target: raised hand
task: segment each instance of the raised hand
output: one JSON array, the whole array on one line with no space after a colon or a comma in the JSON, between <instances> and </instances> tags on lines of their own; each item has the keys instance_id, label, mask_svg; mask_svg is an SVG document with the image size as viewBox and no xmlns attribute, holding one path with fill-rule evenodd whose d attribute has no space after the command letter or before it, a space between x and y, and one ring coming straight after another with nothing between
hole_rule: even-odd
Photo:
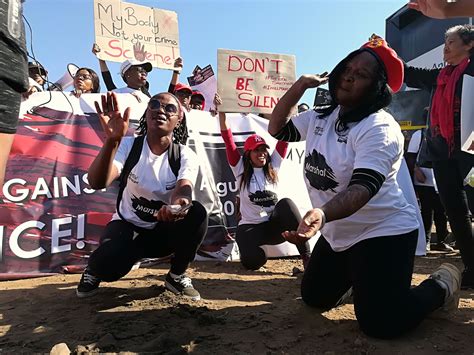
<instances>
[{"instance_id":1,"label":"raised hand","mask_svg":"<svg viewBox=\"0 0 474 355\"><path fill-rule=\"evenodd\" d=\"M101 50L99 46L97 45L99 44L94 43L92 48L92 52L96 57L97 55Z\"/></svg>"},{"instance_id":2,"label":"raised hand","mask_svg":"<svg viewBox=\"0 0 474 355\"><path fill-rule=\"evenodd\" d=\"M308 88L315 88L328 82L329 78L329 72L325 72L321 74L311 74L303 75L300 79L304 80L305 86Z\"/></svg>"},{"instance_id":3,"label":"raised hand","mask_svg":"<svg viewBox=\"0 0 474 355\"><path fill-rule=\"evenodd\" d=\"M102 106L96 101L94 102L96 110L99 116L100 122L107 139L116 140L120 140L127 132L129 125L130 107L127 108L122 117L119 107L116 94L112 92L108 92L107 94L101 96Z\"/></svg>"},{"instance_id":4,"label":"raised hand","mask_svg":"<svg viewBox=\"0 0 474 355\"><path fill-rule=\"evenodd\" d=\"M413 0L408 3L408 7L416 10L422 12L426 16L433 18L439 19L443 19L447 17L446 14L446 8L451 5L445 0Z\"/></svg>"},{"instance_id":5,"label":"raised hand","mask_svg":"<svg viewBox=\"0 0 474 355\"><path fill-rule=\"evenodd\" d=\"M183 68L183 59L181 57L177 57L175 61L173 67L173 69L177 72L181 72Z\"/></svg>"},{"instance_id":6,"label":"raised hand","mask_svg":"<svg viewBox=\"0 0 474 355\"><path fill-rule=\"evenodd\" d=\"M136 60L141 61L143 61L142 62L146 60L147 51L145 51L145 46L140 44L140 42L137 42L137 43L133 45L134 56Z\"/></svg>"},{"instance_id":7,"label":"raised hand","mask_svg":"<svg viewBox=\"0 0 474 355\"><path fill-rule=\"evenodd\" d=\"M214 98L213 102L216 107L216 108L220 105L222 104L222 99L221 99L219 94L217 92L214 97Z\"/></svg>"}]
</instances>

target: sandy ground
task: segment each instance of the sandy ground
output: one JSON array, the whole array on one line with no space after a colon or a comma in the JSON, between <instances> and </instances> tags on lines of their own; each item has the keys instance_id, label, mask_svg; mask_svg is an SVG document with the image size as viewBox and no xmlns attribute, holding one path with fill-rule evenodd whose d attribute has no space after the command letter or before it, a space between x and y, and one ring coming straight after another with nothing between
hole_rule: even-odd
<instances>
[{"instance_id":1,"label":"sandy ground","mask_svg":"<svg viewBox=\"0 0 474 355\"><path fill-rule=\"evenodd\" d=\"M293 267L301 267L300 261L292 259L269 261L264 269L254 272L244 270L239 263L195 262L190 272L196 288L202 293L203 301L191 302L175 296L163 287L168 264L133 271L121 281L102 285L99 293L93 298L80 300L74 294L80 275L65 275L0 283L0 354L39 353L48 353L55 344L66 343L73 353L94 352L107 352L169 354L195 353L200 354L300 354L375 353L426 354L441 353L474 354L474 290L461 292L460 310L442 319L427 319L413 332L398 340L386 341L368 338L359 331L351 303L322 314L306 306L298 299L301 274L293 276ZM460 266L459 256L432 253L428 256L417 259L413 284L418 283L440 264L447 260Z\"/></svg>"}]
</instances>

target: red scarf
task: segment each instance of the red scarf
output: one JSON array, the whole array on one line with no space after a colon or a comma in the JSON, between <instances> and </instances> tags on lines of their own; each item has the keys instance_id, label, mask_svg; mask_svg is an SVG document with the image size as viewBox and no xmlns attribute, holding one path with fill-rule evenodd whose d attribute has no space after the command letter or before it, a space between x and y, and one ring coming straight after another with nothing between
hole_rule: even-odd
<instances>
[{"instance_id":1,"label":"red scarf","mask_svg":"<svg viewBox=\"0 0 474 355\"><path fill-rule=\"evenodd\" d=\"M431 112L430 119L433 136L440 134L447 142L450 154L454 148L454 106L456 85L458 81L463 74L469 63L469 58L465 58L459 65L455 66L449 65L441 70L437 78L437 85L435 93L432 100Z\"/></svg>"}]
</instances>

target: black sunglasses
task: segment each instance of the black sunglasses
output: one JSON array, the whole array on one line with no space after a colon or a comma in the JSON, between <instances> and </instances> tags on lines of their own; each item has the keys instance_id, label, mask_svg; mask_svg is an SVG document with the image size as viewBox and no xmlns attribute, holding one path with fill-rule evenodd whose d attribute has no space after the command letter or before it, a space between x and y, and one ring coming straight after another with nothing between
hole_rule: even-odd
<instances>
[{"instance_id":1,"label":"black sunglasses","mask_svg":"<svg viewBox=\"0 0 474 355\"><path fill-rule=\"evenodd\" d=\"M161 109L163 106L164 111L167 113L171 114L175 114L179 111L176 105L170 103L168 104L162 104L159 100L153 99L151 100L150 100L148 104L148 108L153 111L157 111Z\"/></svg>"}]
</instances>

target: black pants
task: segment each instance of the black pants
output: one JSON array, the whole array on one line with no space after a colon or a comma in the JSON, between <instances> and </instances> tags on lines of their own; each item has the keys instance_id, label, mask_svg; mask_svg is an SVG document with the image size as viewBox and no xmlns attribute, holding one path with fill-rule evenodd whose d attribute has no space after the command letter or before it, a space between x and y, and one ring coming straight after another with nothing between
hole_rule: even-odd
<instances>
[{"instance_id":1,"label":"black pants","mask_svg":"<svg viewBox=\"0 0 474 355\"><path fill-rule=\"evenodd\" d=\"M296 230L301 220L299 210L291 199L285 198L277 202L274 210L271 215L269 221L258 224L242 224L237 227L236 234L236 239L239 249L241 262L247 269L256 270L265 264L267 260L264 250L259 246L264 245L277 245L286 241L281 235L282 232L288 230ZM301 256L305 255L309 256L310 252L309 243L297 246Z\"/></svg>"},{"instance_id":2,"label":"black pants","mask_svg":"<svg viewBox=\"0 0 474 355\"><path fill-rule=\"evenodd\" d=\"M444 242L448 234L447 223L447 219L444 208L442 204L439 196L434 187L430 186L425 186L415 185L415 189L419 198L421 209L421 213L427 241L428 243L430 242L431 230L433 222L433 219L436 227L437 244L438 243Z\"/></svg>"},{"instance_id":3,"label":"black pants","mask_svg":"<svg viewBox=\"0 0 474 355\"><path fill-rule=\"evenodd\" d=\"M447 160L433 162L433 169L441 201L444 206L450 225L460 251L463 262L466 268L474 270L474 241L472 233L472 229L468 199L463 181L471 168L471 164L461 159L451 159Z\"/></svg>"},{"instance_id":4,"label":"black pants","mask_svg":"<svg viewBox=\"0 0 474 355\"><path fill-rule=\"evenodd\" d=\"M342 296L352 287L355 313L361 330L369 336L387 339L394 338L414 328L431 312L443 304L445 295L445 291L433 280L427 279L415 288L410 288L414 262L414 258L418 234L418 230L403 235L380 237L364 240L342 252L334 252L323 236L319 238L313 250L309 264L304 274L301 287L302 298L308 305L319 308L325 311L337 306Z\"/></svg>"},{"instance_id":5,"label":"black pants","mask_svg":"<svg viewBox=\"0 0 474 355\"><path fill-rule=\"evenodd\" d=\"M126 275L138 260L148 257L162 257L174 254L171 263L171 272L178 275L184 273L195 255L207 231L207 213L204 207L197 201L193 201L193 205L184 219L171 223L158 223L156 227L151 230L139 228L128 222L121 220L112 221L107 225L101 240L101 245L94 251L90 257L88 268L92 274L104 281L115 281Z\"/></svg>"}]
</instances>

